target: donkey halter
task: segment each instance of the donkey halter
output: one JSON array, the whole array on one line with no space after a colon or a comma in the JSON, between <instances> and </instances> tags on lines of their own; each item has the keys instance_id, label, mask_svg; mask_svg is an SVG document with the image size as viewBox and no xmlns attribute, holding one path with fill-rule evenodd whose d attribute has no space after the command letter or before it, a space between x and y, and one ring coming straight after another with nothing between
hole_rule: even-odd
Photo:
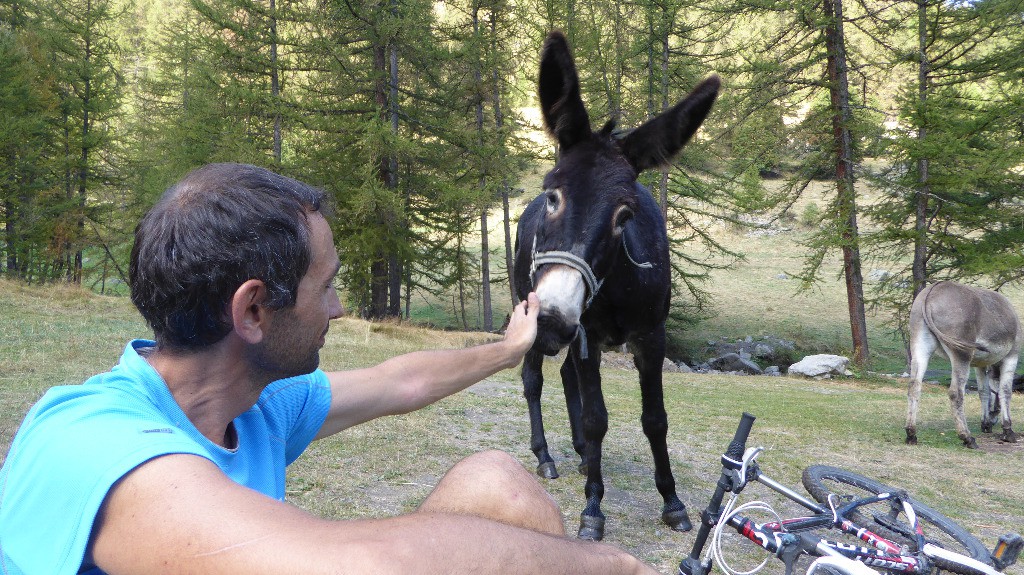
<instances>
[{"instance_id":1,"label":"donkey halter","mask_svg":"<svg viewBox=\"0 0 1024 575\"><path fill-rule=\"evenodd\" d=\"M554 251L537 252L536 246L537 240L536 234L533 239L530 274L531 285L535 285L535 277L536 271L540 265L551 264L558 264L565 265L579 272L587 287L588 295L583 307L584 311L588 309L604 282L604 279L598 280L591 267L586 261L578 256L567 251ZM577 328L577 336L580 341L581 359L587 359L588 355L585 329L580 322ZM628 260L638 268L652 268L653 264L649 262L637 263L628 252L625 241L623 241L622 246Z\"/></svg>"},{"instance_id":2,"label":"donkey halter","mask_svg":"<svg viewBox=\"0 0 1024 575\"><path fill-rule=\"evenodd\" d=\"M531 284L534 284L536 271L540 265L551 264L561 264L572 268L579 272L587 286L589 295L584 305L584 311L588 308L605 280L598 280L587 262L578 256L566 251L555 251L537 252L536 247L537 239L535 234L533 240L530 275Z\"/></svg>"}]
</instances>

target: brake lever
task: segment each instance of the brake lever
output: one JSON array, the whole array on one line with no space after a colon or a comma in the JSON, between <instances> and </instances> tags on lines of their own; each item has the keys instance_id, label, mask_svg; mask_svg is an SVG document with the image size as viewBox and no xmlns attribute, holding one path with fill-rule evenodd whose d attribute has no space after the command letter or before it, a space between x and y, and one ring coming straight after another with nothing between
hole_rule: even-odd
<instances>
[{"instance_id":1,"label":"brake lever","mask_svg":"<svg viewBox=\"0 0 1024 575\"><path fill-rule=\"evenodd\" d=\"M729 470L730 491L738 495L745 487L749 483L757 479L760 474L759 468L756 462L757 456L765 449L762 447L752 447L745 450L740 462L731 461L734 465ZM735 464L739 463L738 468Z\"/></svg>"}]
</instances>

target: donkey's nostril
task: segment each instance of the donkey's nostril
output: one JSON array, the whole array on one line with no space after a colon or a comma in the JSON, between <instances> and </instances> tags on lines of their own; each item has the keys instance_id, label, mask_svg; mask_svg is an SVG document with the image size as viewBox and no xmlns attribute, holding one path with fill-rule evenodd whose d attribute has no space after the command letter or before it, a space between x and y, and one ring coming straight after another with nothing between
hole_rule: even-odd
<instances>
[{"instance_id":1,"label":"donkey's nostril","mask_svg":"<svg viewBox=\"0 0 1024 575\"><path fill-rule=\"evenodd\" d=\"M536 339L536 348L549 355L553 355L571 343L576 336L578 329L578 322L570 321L559 312L551 313L542 312L538 317L538 335Z\"/></svg>"}]
</instances>

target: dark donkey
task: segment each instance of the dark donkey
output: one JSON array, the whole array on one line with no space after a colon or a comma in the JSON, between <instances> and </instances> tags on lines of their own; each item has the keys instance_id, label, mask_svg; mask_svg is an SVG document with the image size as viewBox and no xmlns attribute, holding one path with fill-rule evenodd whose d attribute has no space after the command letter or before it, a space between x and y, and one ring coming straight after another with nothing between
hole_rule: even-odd
<instances>
[{"instance_id":1,"label":"dark donkey","mask_svg":"<svg viewBox=\"0 0 1024 575\"><path fill-rule=\"evenodd\" d=\"M639 373L642 401L642 426L654 456L656 486L664 500L662 519L675 530L686 531L692 528L685 507L677 495L667 450L667 417L663 402L662 373L666 344L665 323L670 303L670 263L665 221L650 192L635 181L641 171L668 163L700 126L717 96L720 80L712 75L679 104L624 136L613 136L614 122L609 122L599 133L593 133L580 94L578 76L569 47L562 33L552 32L543 46L538 92L546 126L559 143L559 160L543 181L544 192L530 203L518 222L514 284L521 299L534 289L541 300L538 338L523 363L522 377L531 420L531 447L539 460L538 475L552 479L558 475L545 440L540 405L543 357L570 345L561 373L575 450L583 458L578 470L586 475L586 506L581 515L579 538L602 539L605 519L599 507L604 493L601 469L601 445L608 426L608 415L601 391L600 365L602 345L628 345Z\"/></svg>"}]
</instances>

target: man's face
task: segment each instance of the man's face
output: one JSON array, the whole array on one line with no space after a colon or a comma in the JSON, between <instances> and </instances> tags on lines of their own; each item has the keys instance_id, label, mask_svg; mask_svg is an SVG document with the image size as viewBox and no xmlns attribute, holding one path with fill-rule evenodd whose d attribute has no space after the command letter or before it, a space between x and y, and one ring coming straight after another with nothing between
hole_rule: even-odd
<instances>
[{"instance_id":1,"label":"man's face","mask_svg":"<svg viewBox=\"0 0 1024 575\"><path fill-rule=\"evenodd\" d=\"M296 303L291 307L271 312L271 319L262 342L253 348L253 358L257 368L267 373L274 380L312 372L319 366L319 351L324 344L330 320L340 317L344 312L334 286L335 277L340 267L329 224L320 213L310 213L309 218L312 259L310 266L298 287Z\"/></svg>"}]
</instances>

